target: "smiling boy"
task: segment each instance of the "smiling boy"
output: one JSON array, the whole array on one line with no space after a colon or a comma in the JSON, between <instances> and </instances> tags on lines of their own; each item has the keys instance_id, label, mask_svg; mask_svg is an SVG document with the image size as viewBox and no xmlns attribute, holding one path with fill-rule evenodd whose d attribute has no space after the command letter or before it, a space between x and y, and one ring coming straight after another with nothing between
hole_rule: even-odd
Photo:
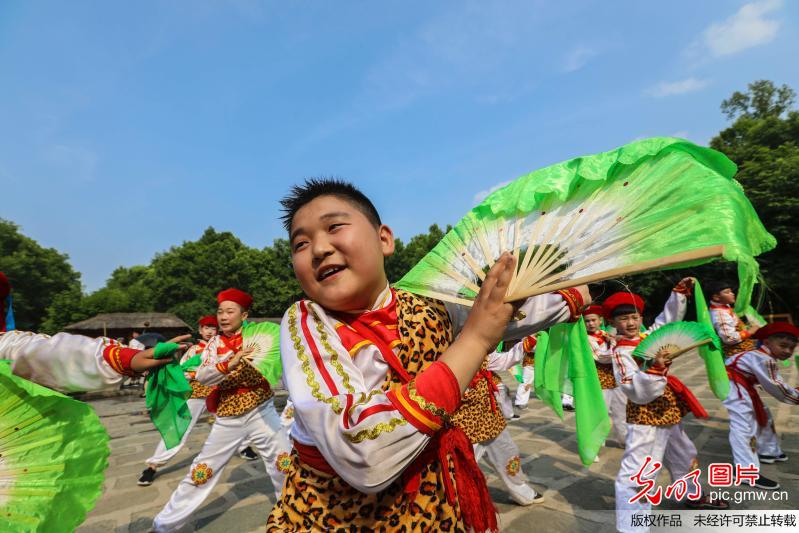
<instances>
[{"instance_id":1,"label":"smiling boy","mask_svg":"<svg viewBox=\"0 0 799 533\"><path fill-rule=\"evenodd\" d=\"M246 359L253 349L243 347L242 329L252 303L252 296L238 289L230 288L217 293L217 319L220 333L210 340L202 352L202 362L195 377L201 384L215 387L205 400L208 410L216 414L216 420L200 452L193 461L190 470L180 483L167 504L154 519L153 528L158 533L180 530L215 487L227 464L243 443L248 441L261 457L278 498L280 494L289 456L290 445L274 406L273 393L268 381Z\"/></svg>"},{"instance_id":2,"label":"smiling boy","mask_svg":"<svg viewBox=\"0 0 799 533\"><path fill-rule=\"evenodd\" d=\"M574 316L575 296L567 303L562 295L550 294L528 300L519 308L526 318L508 325L515 308L504 301L514 264L513 257L505 253L489 271L471 311L389 288L383 260L395 250L393 233L381 220L372 202L352 185L336 180L319 179L297 187L282 201L285 225L289 233L295 274L308 299L293 304L282 319L281 350L285 381L296 411L292 434L295 449L282 496L269 516L267 531L324 530L343 526L388 531L459 531L496 529L496 516L483 476L475 462L471 443L462 429L451 422L459 409L462 395L501 338L519 338Z\"/></svg>"},{"instance_id":3,"label":"smiling boy","mask_svg":"<svg viewBox=\"0 0 799 533\"><path fill-rule=\"evenodd\" d=\"M645 464L648 457L656 463L662 463L668 470L673 480L679 479L698 467L696 447L683 428L680 420L690 412L698 418L707 418L707 413L689 389L678 379L669 373L670 363L662 353L655 358L652 365L643 370L632 354L645 335L641 333L642 318L645 302L641 296L628 292L619 292L608 297L603 304L605 317L618 333L613 359L614 377L627 398L627 437L619 471L615 484L617 530L624 532L646 532L650 528L633 525L633 514L648 512L652 504L645 498L631 502L642 487L634 481L634 477ZM687 297L691 292L694 282L692 278L684 278L674 287L663 311L645 333L650 333L668 323L682 320L687 309ZM724 501L710 499L705 495L697 502L688 502L690 506L724 510L729 507Z\"/></svg>"}]
</instances>

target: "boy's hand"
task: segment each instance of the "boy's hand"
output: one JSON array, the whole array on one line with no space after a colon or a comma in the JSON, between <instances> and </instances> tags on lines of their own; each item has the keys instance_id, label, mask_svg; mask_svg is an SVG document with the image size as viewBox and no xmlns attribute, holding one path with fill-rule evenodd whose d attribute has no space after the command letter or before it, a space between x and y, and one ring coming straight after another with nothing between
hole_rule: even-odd
<instances>
[{"instance_id":1,"label":"boy's hand","mask_svg":"<svg viewBox=\"0 0 799 533\"><path fill-rule=\"evenodd\" d=\"M172 358L155 359L153 356L154 352L154 349L147 349L141 351L134 355L130 362L131 369L135 372L140 373L144 372L144 371L163 366L171 362Z\"/></svg>"},{"instance_id":2,"label":"boy's hand","mask_svg":"<svg viewBox=\"0 0 799 533\"><path fill-rule=\"evenodd\" d=\"M752 335L756 333L760 328L759 326L755 325L751 325L745 330L750 334L748 335Z\"/></svg>"},{"instance_id":3,"label":"boy's hand","mask_svg":"<svg viewBox=\"0 0 799 533\"><path fill-rule=\"evenodd\" d=\"M679 283L673 289L678 292L682 292L690 296L693 290L696 279L692 277L688 277L681 279Z\"/></svg>"},{"instance_id":4,"label":"boy's hand","mask_svg":"<svg viewBox=\"0 0 799 533\"><path fill-rule=\"evenodd\" d=\"M488 354L499 342L514 312L514 305L503 302L515 267L515 258L506 251L497 261L489 271L483 283L461 333L461 338L480 347L483 353Z\"/></svg>"},{"instance_id":5,"label":"boy's hand","mask_svg":"<svg viewBox=\"0 0 799 533\"><path fill-rule=\"evenodd\" d=\"M246 359L253 354L255 350L255 346L251 346L242 349L238 352L229 360L228 365L228 369L232 371L232 370L238 366L242 359Z\"/></svg>"}]
</instances>

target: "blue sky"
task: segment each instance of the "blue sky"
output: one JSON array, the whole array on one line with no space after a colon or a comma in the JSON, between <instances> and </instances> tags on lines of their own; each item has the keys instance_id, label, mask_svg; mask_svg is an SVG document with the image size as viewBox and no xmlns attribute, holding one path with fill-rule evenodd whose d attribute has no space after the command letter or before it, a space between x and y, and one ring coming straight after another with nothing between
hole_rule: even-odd
<instances>
[{"instance_id":1,"label":"blue sky","mask_svg":"<svg viewBox=\"0 0 799 533\"><path fill-rule=\"evenodd\" d=\"M232 231L250 246L262 247L285 235L278 221L278 199L295 183L309 176L334 175L351 179L372 197L386 222L405 240L433 223L454 223L492 187L532 170L579 155L610 149L642 137L674 134L704 144L727 123L719 110L720 101L753 80L767 78L799 89L799 1L593 1L417 2L413 1L315 2L195 1L187 2L2 2L0 14L0 216L19 224L28 236L68 254L88 290L99 289L116 266L148 263L155 253L199 236L206 227Z\"/></svg>"}]
</instances>

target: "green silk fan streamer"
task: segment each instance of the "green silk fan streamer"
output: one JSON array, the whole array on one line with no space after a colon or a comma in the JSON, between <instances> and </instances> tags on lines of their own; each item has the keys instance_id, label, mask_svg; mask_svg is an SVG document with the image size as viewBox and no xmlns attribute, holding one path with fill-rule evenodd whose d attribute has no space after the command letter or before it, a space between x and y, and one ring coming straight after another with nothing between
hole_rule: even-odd
<instances>
[{"instance_id":1,"label":"green silk fan streamer","mask_svg":"<svg viewBox=\"0 0 799 533\"><path fill-rule=\"evenodd\" d=\"M109 437L92 407L12 374L9 361L0 361L0 531L11 533L32 532L72 531L81 524L101 494L109 453Z\"/></svg>"},{"instance_id":2,"label":"green silk fan streamer","mask_svg":"<svg viewBox=\"0 0 799 533\"><path fill-rule=\"evenodd\" d=\"M180 365L182 370L185 372L195 372L202 362L202 356L198 354L191 357L185 361Z\"/></svg>"},{"instance_id":3,"label":"green silk fan streamer","mask_svg":"<svg viewBox=\"0 0 799 533\"><path fill-rule=\"evenodd\" d=\"M282 374L282 363L280 357L280 325L268 322L253 323L249 322L244 324L242 330L243 348L256 347L249 362L273 385L279 382Z\"/></svg>"},{"instance_id":4,"label":"green silk fan streamer","mask_svg":"<svg viewBox=\"0 0 799 533\"><path fill-rule=\"evenodd\" d=\"M154 425L161 435L168 450L179 444L191 421L191 413L186 403L192 393L192 389L185 376L182 368L174 359L174 354L179 347L178 343L158 343L154 350L154 359L173 358L168 364L151 370L147 376L146 405L150 412L150 418Z\"/></svg>"},{"instance_id":5,"label":"green silk fan streamer","mask_svg":"<svg viewBox=\"0 0 799 533\"><path fill-rule=\"evenodd\" d=\"M516 364L518 365L514 365L511 369L511 374L518 383L522 384L523 382L523 369L522 365Z\"/></svg>"},{"instance_id":6,"label":"green silk fan streamer","mask_svg":"<svg viewBox=\"0 0 799 533\"><path fill-rule=\"evenodd\" d=\"M676 138L655 138L638 141L605 153L573 159L532 172L494 192L462 218L442 240L395 285L414 293L464 305L471 305L487 270L503 252L510 251L517 259L517 267L508 291L507 301L515 301L563 288L651 270L692 266L719 258L737 262L740 286L736 310L747 305L759 270L754 257L776 246L776 240L766 231L740 185L733 178L737 167L723 154Z\"/></svg>"},{"instance_id":7,"label":"green silk fan streamer","mask_svg":"<svg viewBox=\"0 0 799 533\"><path fill-rule=\"evenodd\" d=\"M587 466L593 463L610 430L610 421L604 400L584 322L581 318L578 322L557 325L549 329L549 334L539 334L535 362L535 379L536 395L563 418L561 393L569 394L574 397L575 417L578 451L582 463ZM542 337L546 337L546 341L542 347Z\"/></svg>"},{"instance_id":8,"label":"green silk fan streamer","mask_svg":"<svg viewBox=\"0 0 799 533\"><path fill-rule=\"evenodd\" d=\"M697 322L705 326L712 338L712 342L699 347L699 353L704 361L709 384L715 396L722 401L726 399L729 392L729 378L726 372L725 360L721 341L715 331L710 315L707 303L699 281L695 279L694 292L694 297L696 309Z\"/></svg>"}]
</instances>

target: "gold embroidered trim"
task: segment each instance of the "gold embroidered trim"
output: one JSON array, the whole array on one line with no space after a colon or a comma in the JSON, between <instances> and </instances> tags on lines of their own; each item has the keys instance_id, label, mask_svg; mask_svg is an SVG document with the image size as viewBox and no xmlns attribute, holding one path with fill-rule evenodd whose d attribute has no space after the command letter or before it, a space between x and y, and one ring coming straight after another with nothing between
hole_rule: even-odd
<instances>
[{"instance_id":1,"label":"gold embroidered trim","mask_svg":"<svg viewBox=\"0 0 799 533\"><path fill-rule=\"evenodd\" d=\"M393 432L398 426L405 425L409 422L403 418L393 418L388 423L382 422L373 427L373 428L361 430L353 435L349 433L344 433L345 437L352 443L359 443L367 439L372 440L376 439L381 434L384 432Z\"/></svg>"},{"instance_id":2,"label":"gold embroidered trim","mask_svg":"<svg viewBox=\"0 0 799 533\"><path fill-rule=\"evenodd\" d=\"M338 354L329 343L328 336L315 310L310 306L308 306L316 324L316 329L319 334L321 342L323 346L330 356L330 362L338 374L342 379L342 384L349 393L353 394L357 393L354 388L350 383L350 380L339 360Z\"/></svg>"},{"instance_id":3,"label":"gold embroidered trim","mask_svg":"<svg viewBox=\"0 0 799 533\"><path fill-rule=\"evenodd\" d=\"M298 334L297 319L297 305L295 304L289 310L289 327L290 335L294 348L301 363L301 367L306 377L306 384L310 387L313 397L322 402L329 404L336 414L341 414L343 409L339 401L338 397L325 397L320 391L320 384L315 380L308 355L303 348L301 340Z\"/></svg>"},{"instance_id":4,"label":"gold embroidered trim","mask_svg":"<svg viewBox=\"0 0 799 533\"><path fill-rule=\"evenodd\" d=\"M444 409L427 400L417 393L415 386L415 379L409 382L407 388L409 397L421 407L437 416L448 425L451 420L449 413Z\"/></svg>"}]
</instances>

